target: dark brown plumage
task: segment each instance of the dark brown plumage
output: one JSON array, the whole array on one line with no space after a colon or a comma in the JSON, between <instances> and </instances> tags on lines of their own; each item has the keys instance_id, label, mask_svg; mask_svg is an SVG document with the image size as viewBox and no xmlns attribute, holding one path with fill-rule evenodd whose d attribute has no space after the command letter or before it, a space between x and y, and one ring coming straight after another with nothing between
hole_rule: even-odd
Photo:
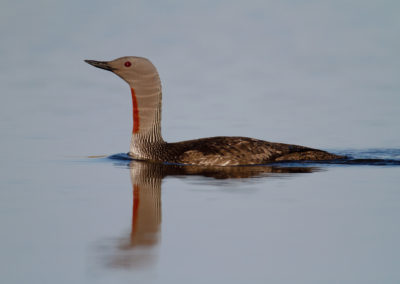
<instances>
[{"instance_id":1,"label":"dark brown plumage","mask_svg":"<svg viewBox=\"0 0 400 284\"><path fill-rule=\"evenodd\" d=\"M256 139L244 137L212 137L173 143L166 143L163 160L169 162L175 163L192 164L207 166L215 165L222 166L251 165L257 165L283 161L326 160L338 159L343 157L319 150L296 145L292 145L280 143L274 143Z\"/></svg>"}]
</instances>

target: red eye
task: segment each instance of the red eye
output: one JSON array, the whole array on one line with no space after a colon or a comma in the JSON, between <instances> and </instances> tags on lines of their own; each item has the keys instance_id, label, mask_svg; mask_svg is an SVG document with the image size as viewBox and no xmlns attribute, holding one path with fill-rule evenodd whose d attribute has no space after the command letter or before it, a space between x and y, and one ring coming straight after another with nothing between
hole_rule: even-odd
<instances>
[{"instance_id":1,"label":"red eye","mask_svg":"<svg viewBox=\"0 0 400 284\"><path fill-rule=\"evenodd\" d=\"M131 66L131 62L129 61L127 61L124 63L125 67L130 67Z\"/></svg>"}]
</instances>

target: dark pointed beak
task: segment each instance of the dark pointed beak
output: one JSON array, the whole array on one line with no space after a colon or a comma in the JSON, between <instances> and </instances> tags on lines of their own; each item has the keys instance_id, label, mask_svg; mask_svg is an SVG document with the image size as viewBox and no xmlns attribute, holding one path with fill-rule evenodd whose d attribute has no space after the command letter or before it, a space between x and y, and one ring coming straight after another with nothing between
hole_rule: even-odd
<instances>
[{"instance_id":1,"label":"dark pointed beak","mask_svg":"<svg viewBox=\"0 0 400 284\"><path fill-rule=\"evenodd\" d=\"M112 71L115 69L111 67L108 62L104 61L87 60L83 60L87 63L98 68L104 69L105 70Z\"/></svg>"}]
</instances>

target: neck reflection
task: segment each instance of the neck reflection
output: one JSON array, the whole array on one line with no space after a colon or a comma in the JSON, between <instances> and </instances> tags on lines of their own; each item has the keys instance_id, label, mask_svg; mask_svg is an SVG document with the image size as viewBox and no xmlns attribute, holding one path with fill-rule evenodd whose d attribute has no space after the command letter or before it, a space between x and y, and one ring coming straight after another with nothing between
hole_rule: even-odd
<instances>
[{"instance_id":1,"label":"neck reflection","mask_svg":"<svg viewBox=\"0 0 400 284\"><path fill-rule=\"evenodd\" d=\"M132 220L130 240L130 248L141 247L151 247L158 243L161 220L161 184L163 176L157 168L142 162L134 162L129 165L130 169L130 174L133 191Z\"/></svg>"},{"instance_id":2,"label":"neck reflection","mask_svg":"<svg viewBox=\"0 0 400 284\"><path fill-rule=\"evenodd\" d=\"M278 177L286 177L281 174L308 173L314 172L319 169L308 167L287 167L265 166L237 167L210 167L190 166L168 165L137 161L130 161L128 165L129 167L133 194L132 215L132 219L130 237L118 241L118 250L107 257L106 263L113 268L140 268L153 265L156 261L158 257L157 246L161 237L161 222L162 218L161 203L161 184L164 177L169 176L183 177L186 176L197 176L224 180L229 179L264 178L273 176Z\"/></svg>"}]
</instances>

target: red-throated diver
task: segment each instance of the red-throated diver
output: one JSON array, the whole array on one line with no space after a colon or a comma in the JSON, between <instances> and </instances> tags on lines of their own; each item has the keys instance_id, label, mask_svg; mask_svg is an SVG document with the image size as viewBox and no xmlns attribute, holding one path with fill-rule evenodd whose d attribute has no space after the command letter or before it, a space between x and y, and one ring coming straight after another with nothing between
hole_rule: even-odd
<instances>
[{"instance_id":1,"label":"red-throated diver","mask_svg":"<svg viewBox=\"0 0 400 284\"><path fill-rule=\"evenodd\" d=\"M210 166L252 165L283 161L291 161L312 160L317 161L338 159L343 157L323 151L302 146L279 143L274 143L246 137L212 137L173 143L165 142L161 135L161 105L162 97L161 82L157 70L153 64L146 58L129 56L120 58L110 61L104 61L84 60L88 63L96 67L113 72L127 82L131 89L133 108L133 128L129 154L133 159L160 162Z\"/></svg>"}]
</instances>

